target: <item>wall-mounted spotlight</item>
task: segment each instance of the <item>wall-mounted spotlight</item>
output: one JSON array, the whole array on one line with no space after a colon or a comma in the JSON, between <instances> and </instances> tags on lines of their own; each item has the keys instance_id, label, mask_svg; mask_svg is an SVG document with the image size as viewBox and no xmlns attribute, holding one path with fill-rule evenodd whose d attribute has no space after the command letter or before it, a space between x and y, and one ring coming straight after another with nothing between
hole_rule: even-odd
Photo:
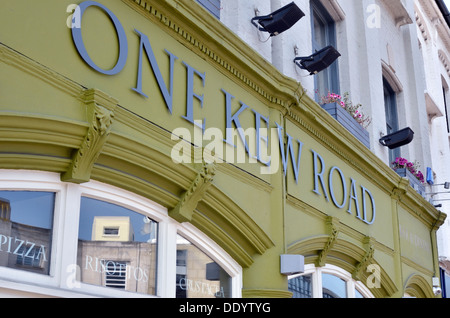
<instances>
[{"instance_id":1,"label":"wall-mounted spotlight","mask_svg":"<svg viewBox=\"0 0 450 318\"><path fill-rule=\"evenodd\" d=\"M450 188L450 182L444 182L446 183L438 184L433 184L433 186L444 186L444 189L449 190ZM450 194L450 191L445 191L443 192L434 192L428 193L426 194L431 195L433 196L439 194Z\"/></svg>"},{"instance_id":2,"label":"wall-mounted spotlight","mask_svg":"<svg viewBox=\"0 0 450 318\"><path fill-rule=\"evenodd\" d=\"M305 15L301 9L293 2L277 10L269 15L263 16L257 16L252 19L251 23L257 27L261 31L269 32L271 36L276 36L292 27L293 25ZM255 21L257 21L260 26L257 25Z\"/></svg>"},{"instance_id":3,"label":"wall-mounted spotlight","mask_svg":"<svg viewBox=\"0 0 450 318\"><path fill-rule=\"evenodd\" d=\"M328 46L324 48L307 57L298 57L294 59L294 63L298 64L297 66L310 72L310 76L318 73L329 67L334 61L338 59L341 55L333 46Z\"/></svg>"},{"instance_id":4,"label":"wall-mounted spotlight","mask_svg":"<svg viewBox=\"0 0 450 318\"><path fill-rule=\"evenodd\" d=\"M444 188L448 190L449 188L450 190L450 182L444 182L446 183L439 184L435 184L432 186L444 186Z\"/></svg>"},{"instance_id":5,"label":"wall-mounted spotlight","mask_svg":"<svg viewBox=\"0 0 450 318\"><path fill-rule=\"evenodd\" d=\"M413 140L414 136L414 132L408 127L406 128L401 130L383 137L379 140L380 144L389 148L390 149L395 149L408 144Z\"/></svg>"}]
</instances>

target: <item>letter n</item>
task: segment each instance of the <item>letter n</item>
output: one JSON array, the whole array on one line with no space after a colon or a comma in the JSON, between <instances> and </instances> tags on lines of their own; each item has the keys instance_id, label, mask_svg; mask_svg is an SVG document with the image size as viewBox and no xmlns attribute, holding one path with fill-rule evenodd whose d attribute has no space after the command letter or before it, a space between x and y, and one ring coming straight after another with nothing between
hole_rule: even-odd
<instances>
[{"instance_id":1,"label":"letter n","mask_svg":"<svg viewBox=\"0 0 450 318\"><path fill-rule=\"evenodd\" d=\"M136 88L133 88L133 90L147 98L149 97L143 92L142 88L142 84L143 52L145 50L147 57L149 61L160 90L164 98L167 108L172 115L173 95L174 64L174 61L178 58L167 50L164 51L170 56L170 86L168 90L165 83L154 54L149 40L147 36L139 31L135 29L135 31L140 37L140 42L139 65L137 79L137 83Z\"/></svg>"}]
</instances>

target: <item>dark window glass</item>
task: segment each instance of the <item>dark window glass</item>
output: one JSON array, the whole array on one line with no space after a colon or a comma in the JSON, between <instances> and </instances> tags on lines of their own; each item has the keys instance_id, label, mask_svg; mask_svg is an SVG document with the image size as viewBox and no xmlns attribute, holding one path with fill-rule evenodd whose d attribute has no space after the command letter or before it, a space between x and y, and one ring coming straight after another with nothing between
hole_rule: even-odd
<instances>
[{"instance_id":1,"label":"dark window glass","mask_svg":"<svg viewBox=\"0 0 450 318\"><path fill-rule=\"evenodd\" d=\"M50 264L54 208L55 193L43 192L19 191L0 191L0 266L8 267L36 273L48 275L50 270Z\"/></svg>"},{"instance_id":2,"label":"dark window glass","mask_svg":"<svg viewBox=\"0 0 450 318\"><path fill-rule=\"evenodd\" d=\"M398 117L397 105L396 98L396 94L387 81L383 78L384 97L387 135L397 132L399 130ZM389 150L389 158L391 164L395 159L401 155L399 147L395 149Z\"/></svg>"},{"instance_id":3,"label":"dark window glass","mask_svg":"<svg viewBox=\"0 0 450 318\"><path fill-rule=\"evenodd\" d=\"M89 198L83 197L81 201L78 248L78 265L80 269L80 282L112 288L121 289L128 291L152 295L156 295L156 277L158 224L146 216L117 205Z\"/></svg>"},{"instance_id":4,"label":"dark window glass","mask_svg":"<svg viewBox=\"0 0 450 318\"><path fill-rule=\"evenodd\" d=\"M221 0L197 0L197 2L201 4L203 6L211 13L217 18L220 19L220 14Z\"/></svg>"},{"instance_id":5,"label":"dark window glass","mask_svg":"<svg viewBox=\"0 0 450 318\"><path fill-rule=\"evenodd\" d=\"M447 95L448 91L444 86L443 88L443 92L444 104L446 120L447 128L448 133L450 133L450 115L447 103Z\"/></svg>"},{"instance_id":6,"label":"dark window glass","mask_svg":"<svg viewBox=\"0 0 450 318\"><path fill-rule=\"evenodd\" d=\"M305 276L300 276L293 278L289 280L288 285L289 291L293 293L293 298L312 298L312 275L303 275Z\"/></svg>"},{"instance_id":7,"label":"dark window glass","mask_svg":"<svg viewBox=\"0 0 450 318\"><path fill-rule=\"evenodd\" d=\"M311 12L312 42L313 53L322 49L327 46L331 45L337 49L336 38L336 27L335 22L320 2L319 0L311 0ZM338 94L340 93L338 67L338 63L336 60L331 66L319 73L314 75L316 96L316 101L319 102L321 96L326 96L329 92Z\"/></svg>"}]
</instances>

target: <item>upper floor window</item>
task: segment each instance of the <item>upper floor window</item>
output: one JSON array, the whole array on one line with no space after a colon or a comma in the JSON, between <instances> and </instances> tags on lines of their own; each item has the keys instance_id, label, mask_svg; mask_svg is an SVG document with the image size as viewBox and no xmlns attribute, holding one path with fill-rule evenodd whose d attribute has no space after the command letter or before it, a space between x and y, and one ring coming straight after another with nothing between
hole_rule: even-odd
<instances>
[{"instance_id":1,"label":"upper floor window","mask_svg":"<svg viewBox=\"0 0 450 318\"><path fill-rule=\"evenodd\" d=\"M397 132L399 129L398 117L397 104L397 96L395 92L385 78L383 78L384 100L385 107L386 125L387 135ZM389 150L389 162L391 163L395 161L395 158L400 157L400 148L399 148Z\"/></svg>"},{"instance_id":2,"label":"upper floor window","mask_svg":"<svg viewBox=\"0 0 450 318\"><path fill-rule=\"evenodd\" d=\"M443 93L444 103L445 115L446 121L447 131L450 135L450 113L448 105L448 99L447 101L449 90L446 86L446 84L447 83L443 82Z\"/></svg>"},{"instance_id":3,"label":"upper floor window","mask_svg":"<svg viewBox=\"0 0 450 318\"><path fill-rule=\"evenodd\" d=\"M199 3L215 16L217 18L220 20L220 16L221 0L197 0L198 4Z\"/></svg>"},{"instance_id":4,"label":"upper floor window","mask_svg":"<svg viewBox=\"0 0 450 318\"><path fill-rule=\"evenodd\" d=\"M313 52L318 51L329 45L331 45L336 48L337 47L336 38L336 26L334 20L320 2L320 0L311 0L311 17L312 39L312 46ZM338 69L338 63L336 60L331 66L314 76L316 101L319 101L320 96L324 96L328 94L328 92L336 93L340 93Z\"/></svg>"}]
</instances>

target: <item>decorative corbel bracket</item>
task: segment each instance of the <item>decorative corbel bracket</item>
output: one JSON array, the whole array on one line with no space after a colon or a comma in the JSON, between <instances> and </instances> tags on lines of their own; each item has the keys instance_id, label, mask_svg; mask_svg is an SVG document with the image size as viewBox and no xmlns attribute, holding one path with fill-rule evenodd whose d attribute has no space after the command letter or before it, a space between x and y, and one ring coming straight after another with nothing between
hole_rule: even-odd
<instances>
[{"instance_id":1,"label":"decorative corbel bracket","mask_svg":"<svg viewBox=\"0 0 450 318\"><path fill-rule=\"evenodd\" d=\"M366 248L366 252L360 262L356 265L355 269L352 274L353 279L357 280L361 280L363 278L361 277L363 269L367 268L373 260L374 252L375 252L374 243L374 239L370 237L365 237L364 240L364 244Z\"/></svg>"},{"instance_id":2,"label":"decorative corbel bracket","mask_svg":"<svg viewBox=\"0 0 450 318\"><path fill-rule=\"evenodd\" d=\"M198 204L202 199L207 190L211 184L216 172L216 167L215 163L209 164L204 163L201 168L197 176L189 188L182 196L178 204L174 208L169 211L169 215L176 220L181 223L186 222L190 222L192 219L193 213L196 208Z\"/></svg>"},{"instance_id":3,"label":"decorative corbel bracket","mask_svg":"<svg viewBox=\"0 0 450 318\"><path fill-rule=\"evenodd\" d=\"M118 101L104 93L96 89L88 89L83 96L86 108L89 127L86 135L79 149L73 155L71 164L66 172L61 175L61 181L77 183L84 183L90 180L92 169L102 150L110 133L115 111Z\"/></svg>"},{"instance_id":4,"label":"decorative corbel bracket","mask_svg":"<svg viewBox=\"0 0 450 318\"><path fill-rule=\"evenodd\" d=\"M410 184L409 180L406 178L401 178L401 179L397 187L394 188L391 193L391 197L397 201L401 201L401 199L407 192L407 190Z\"/></svg>"},{"instance_id":5,"label":"decorative corbel bracket","mask_svg":"<svg viewBox=\"0 0 450 318\"><path fill-rule=\"evenodd\" d=\"M320 253L318 260L316 262L316 266L319 267L324 267L326 264L326 259L329 253L333 247L337 239L338 235L340 231L340 220L334 217L328 217L326 221L326 223L328 230L330 234L328 240L325 245L323 249Z\"/></svg>"}]
</instances>

